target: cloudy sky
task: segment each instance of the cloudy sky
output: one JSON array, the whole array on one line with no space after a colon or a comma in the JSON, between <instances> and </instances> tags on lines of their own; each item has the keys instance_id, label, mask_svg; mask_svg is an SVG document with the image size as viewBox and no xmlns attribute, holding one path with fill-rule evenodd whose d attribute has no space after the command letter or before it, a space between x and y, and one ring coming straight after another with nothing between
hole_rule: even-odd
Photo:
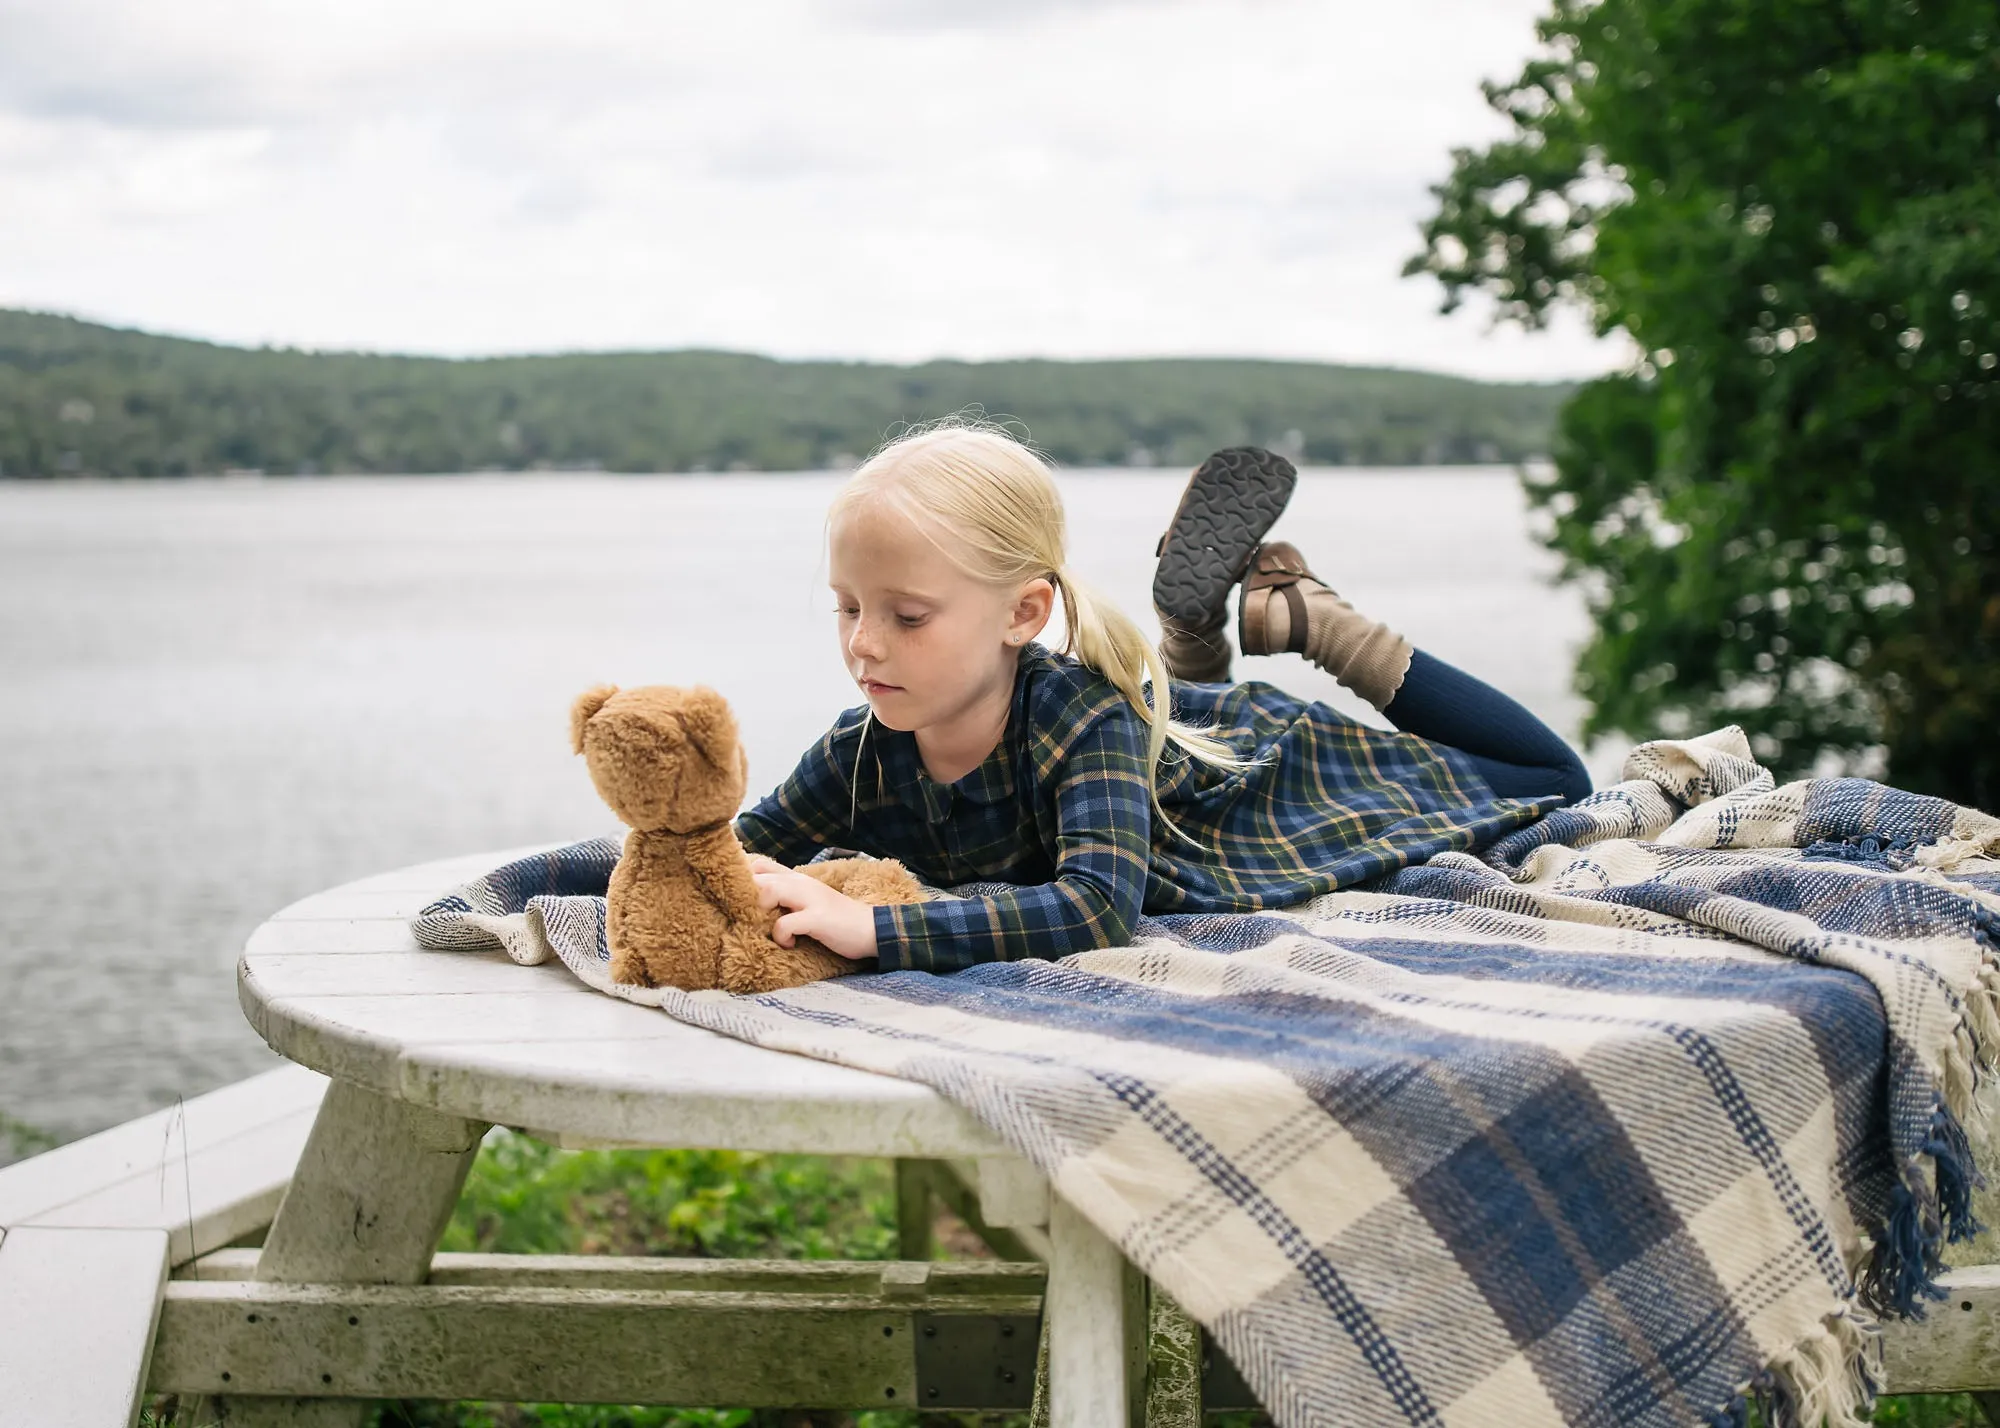
<instances>
[{"instance_id":1,"label":"cloudy sky","mask_svg":"<svg viewBox=\"0 0 2000 1428\"><path fill-rule=\"evenodd\" d=\"M0 302L219 340L454 354L697 346L823 357L1251 355L1391 364L1498 377L1560 377L1603 370L1621 355L1576 326L1533 337L1489 331L1483 313L1438 317L1434 284L1397 276L1451 147L1498 133L1477 82L1516 71L1547 0L739 0L284 0L0 0Z\"/></svg>"}]
</instances>

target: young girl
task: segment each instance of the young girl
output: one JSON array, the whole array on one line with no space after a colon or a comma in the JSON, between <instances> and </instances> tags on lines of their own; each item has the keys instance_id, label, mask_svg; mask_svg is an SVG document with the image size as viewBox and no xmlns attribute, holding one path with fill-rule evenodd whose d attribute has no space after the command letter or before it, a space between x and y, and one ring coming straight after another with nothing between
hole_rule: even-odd
<instances>
[{"instance_id":1,"label":"young girl","mask_svg":"<svg viewBox=\"0 0 2000 1428\"><path fill-rule=\"evenodd\" d=\"M830 572L843 656L867 703L844 714L779 789L735 821L782 944L808 933L842 956L937 972L1030 956L1050 958L1127 941L1140 912L1242 911L1295 903L1453 848L1474 848L1591 788L1576 754L1521 706L1368 620L1310 574L1295 548L1258 542L1288 500L1296 474L1288 461L1251 447L1218 453L1195 472L1161 546L1154 595L1167 636L1156 653L1138 627L1067 569L1063 509L1048 467L1028 448L998 430L952 423L900 438L866 462L836 495L829 517ZM1370 702L1403 732L1371 729L1264 684L1227 684L1226 594L1240 578L1239 641L1246 653L1301 652ZM992 895L906 906L866 906L787 868L829 847L900 859L929 884L1008 883ZM1035 643L1060 595L1066 621L1061 654Z\"/></svg>"}]
</instances>

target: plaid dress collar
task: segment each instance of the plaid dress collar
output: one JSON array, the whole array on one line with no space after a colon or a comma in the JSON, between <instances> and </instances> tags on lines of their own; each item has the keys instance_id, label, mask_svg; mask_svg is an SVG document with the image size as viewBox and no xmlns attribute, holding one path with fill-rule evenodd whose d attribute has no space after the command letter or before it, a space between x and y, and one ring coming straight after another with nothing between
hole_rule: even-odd
<instances>
[{"instance_id":1,"label":"plaid dress collar","mask_svg":"<svg viewBox=\"0 0 2000 1428\"><path fill-rule=\"evenodd\" d=\"M1007 723L999 742L979 765L959 779L946 784L933 779L925 769L913 733L873 726L869 741L877 739L881 771L888 791L902 806L932 822L944 820L961 802L993 807L1013 799L1016 789L1016 766L1027 722L1027 674L1043 660L1050 658L1048 650L1032 642L1021 651Z\"/></svg>"}]
</instances>

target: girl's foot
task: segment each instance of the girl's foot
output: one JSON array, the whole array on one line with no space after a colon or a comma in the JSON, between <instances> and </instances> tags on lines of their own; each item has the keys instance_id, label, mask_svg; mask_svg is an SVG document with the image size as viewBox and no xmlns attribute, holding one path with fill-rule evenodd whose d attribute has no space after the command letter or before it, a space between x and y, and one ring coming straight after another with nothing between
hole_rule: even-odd
<instances>
[{"instance_id":1,"label":"girl's foot","mask_svg":"<svg viewBox=\"0 0 2000 1428\"><path fill-rule=\"evenodd\" d=\"M1287 542L1273 542L1258 547L1239 602L1238 639L1244 654L1260 655L1287 652L1302 654L1381 711L1393 700L1407 671L1414 650L1402 636L1359 612L1311 573L1299 551Z\"/></svg>"},{"instance_id":2,"label":"girl's foot","mask_svg":"<svg viewBox=\"0 0 2000 1428\"><path fill-rule=\"evenodd\" d=\"M1161 652L1174 678L1215 682L1228 678L1230 653L1225 632L1228 591L1243 575L1262 538L1286 507L1296 482L1296 467L1284 458L1261 448L1241 447L1218 451L1193 472L1169 528L1160 541L1152 597L1164 631Z\"/></svg>"}]
</instances>

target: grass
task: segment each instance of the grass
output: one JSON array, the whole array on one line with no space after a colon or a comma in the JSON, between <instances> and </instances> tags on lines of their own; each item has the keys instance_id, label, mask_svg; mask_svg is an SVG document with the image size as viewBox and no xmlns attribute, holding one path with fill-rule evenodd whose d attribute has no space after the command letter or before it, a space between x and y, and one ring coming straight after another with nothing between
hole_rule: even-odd
<instances>
[{"instance_id":1,"label":"grass","mask_svg":"<svg viewBox=\"0 0 2000 1428\"><path fill-rule=\"evenodd\" d=\"M1980 1413L1969 1394L1950 1395L1916 1395L1882 1399L1872 1421L1877 1425L1893 1425L1897 1428L1984 1428L1987 1421Z\"/></svg>"},{"instance_id":2,"label":"grass","mask_svg":"<svg viewBox=\"0 0 2000 1428\"><path fill-rule=\"evenodd\" d=\"M56 1147L59 1143L58 1137L0 1111L0 1165L11 1159L26 1158Z\"/></svg>"},{"instance_id":3,"label":"grass","mask_svg":"<svg viewBox=\"0 0 2000 1428\"><path fill-rule=\"evenodd\" d=\"M715 1151L564 1152L504 1130L489 1136L476 1161L441 1247L446 1250L512 1253L589 1253L757 1258L881 1260L895 1257L893 1174L889 1162Z\"/></svg>"},{"instance_id":4,"label":"grass","mask_svg":"<svg viewBox=\"0 0 2000 1428\"><path fill-rule=\"evenodd\" d=\"M502 1130L487 1138L440 1247L449 1250L513 1253L586 1253L754 1258L883 1260L896 1257L894 1174L888 1161L710 1151L565 1152ZM983 1428L1025 1428L1025 1416L921 1414L907 1411L847 1413L587 1405L379 1404L367 1428L834 1428L928 1428L976 1424Z\"/></svg>"},{"instance_id":5,"label":"grass","mask_svg":"<svg viewBox=\"0 0 2000 1428\"><path fill-rule=\"evenodd\" d=\"M462 1251L875 1260L895 1257L896 1240L892 1169L886 1161L704 1151L566 1152L499 1130L482 1146L441 1248ZM371 1408L366 1428L975 1428L1026 1428L1023 1415L924 1414L910 1411L848 1413L593 1405L389 1402ZM1873 1420L1885 1428L1983 1428L1984 1422L1969 1394L1884 1398ZM1213 1428L1254 1428L1269 1421L1257 1413L1211 1417ZM941 1238L963 1248L967 1234L952 1221ZM155 1428L182 1428L149 1412L141 1419ZM11 1133L12 1122L0 1121L0 1133Z\"/></svg>"}]
</instances>

